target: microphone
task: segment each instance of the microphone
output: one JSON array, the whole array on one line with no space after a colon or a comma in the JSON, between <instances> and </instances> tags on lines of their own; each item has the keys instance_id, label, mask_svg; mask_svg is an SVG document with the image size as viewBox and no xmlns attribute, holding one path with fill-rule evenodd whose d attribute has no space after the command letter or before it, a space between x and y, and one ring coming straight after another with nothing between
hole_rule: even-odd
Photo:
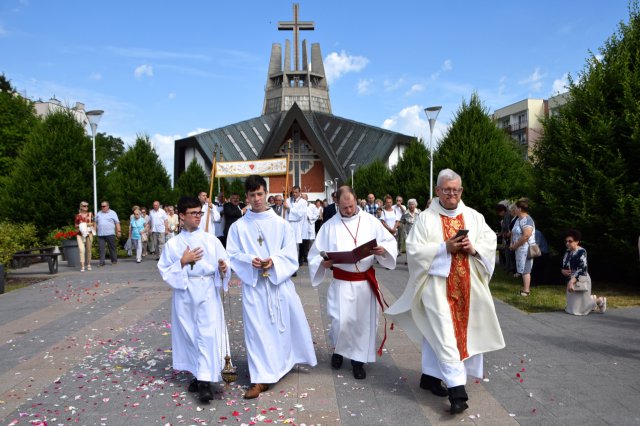
<instances>
[{"instance_id":1,"label":"microphone","mask_svg":"<svg viewBox=\"0 0 640 426\"><path fill-rule=\"evenodd\" d=\"M322 251L319 253L321 257L325 260L330 260L330 259L326 252L324 251Z\"/></svg>"}]
</instances>

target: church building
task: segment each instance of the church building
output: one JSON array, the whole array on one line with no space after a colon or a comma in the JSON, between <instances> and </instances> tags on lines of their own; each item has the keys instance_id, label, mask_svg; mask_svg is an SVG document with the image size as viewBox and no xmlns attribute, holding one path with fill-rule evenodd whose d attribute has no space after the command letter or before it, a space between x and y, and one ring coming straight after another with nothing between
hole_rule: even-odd
<instances>
[{"instance_id":1,"label":"church building","mask_svg":"<svg viewBox=\"0 0 640 426\"><path fill-rule=\"evenodd\" d=\"M335 187L351 180L351 171L379 159L390 167L396 163L413 137L333 115L320 47L319 43L311 43L310 62L308 56L307 41L303 39L299 50L299 31L314 29L314 22L298 20L298 4L293 5L293 21L279 21L278 30L293 30L293 59L291 55L291 44L287 38L283 51L280 43L273 43L269 64L262 112L260 116L175 141L174 154L174 178L178 178L195 157L208 173L211 169L214 149L222 155L222 161L250 161L262 159L289 157L289 186L299 185L303 193L309 193L309 200L326 198ZM285 176L269 176L269 193L283 192L285 186Z\"/></svg>"}]
</instances>

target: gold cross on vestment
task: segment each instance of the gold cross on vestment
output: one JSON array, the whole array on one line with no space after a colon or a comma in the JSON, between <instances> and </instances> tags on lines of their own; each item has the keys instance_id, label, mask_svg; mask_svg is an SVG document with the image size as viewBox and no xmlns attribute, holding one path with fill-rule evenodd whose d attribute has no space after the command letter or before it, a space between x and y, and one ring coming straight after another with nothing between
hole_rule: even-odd
<instances>
[{"instance_id":1,"label":"gold cross on vestment","mask_svg":"<svg viewBox=\"0 0 640 426\"><path fill-rule=\"evenodd\" d=\"M262 244L264 240L262 237L262 235L260 234L257 240L258 241L260 246L262 246Z\"/></svg>"}]
</instances>

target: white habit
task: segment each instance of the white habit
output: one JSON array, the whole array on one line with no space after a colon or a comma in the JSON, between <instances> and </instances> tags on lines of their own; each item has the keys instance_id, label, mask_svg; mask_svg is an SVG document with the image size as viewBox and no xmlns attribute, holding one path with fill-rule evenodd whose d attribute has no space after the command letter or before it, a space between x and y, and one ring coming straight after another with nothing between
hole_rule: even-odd
<instances>
[{"instance_id":1,"label":"white habit","mask_svg":"<svg viewBox=\"0 0 640 426\"><path fill-rule=\"evenodd\" d=\"M315 223L319 216L319 210L314 203L309 203L307 207L306 217L305 217L302 235L302 239L312 240L315 239Z\"/></svg>"},{"instance_id":2,"label":"white habit","mask_svg":"<svg viewBox=\"0 0 640 426\"><path fill-rule=\"evenodd\" d=\"M246 214L231 225L227 239L227 248L232 268L243 283L243 314L245 337L250 375L252 383L276 383L298 363L303 363L314 367L317 363L310 329L300 299L290 278L298 269L296 242L290 225L283 219L275 214L272 209L257 213L248 210ZM263 259L271 258L274 266L268 270L269 276L263 278L261 269L254 268L251 263L255 257Z\"/></svg>"},{"instance_id":3,"label":"white habit","mask_svg":"<svg viewBox=\"0 0 640 426\"><path fill-rule=\"evenodd\" d=\"M172 341L173 369L191 372L198 380L216 382L221 381L221 371L223 367L223 360L227 350L226 343L228 338L219 288L226 290L230 275L230 267L224 276L218 271L218 261L223 258L228 264L228 258L224 248L216 237L199 229L191 233L185 230L166 243L158 263L158 268L164 281L173 288L171 329ZM189 264L182 267L180 260L188 245L191 250L199 247L204 250L203 258L195 263L193 268Z\"/></svg>"},{"instance_id":4,"label":"white habit","mask_svg":"<svg viewBox=\"0 0 640 426\"><path fill-rule=\"evenodd\" d=\"M376 362L376 332L379 312L376 298L367 281L345 281L331 278L327 296L327 311L331 322L330 337L336 353L355 361L366 362ZM319 286L328 271L331 276L332 272L321 265L322 259L320 251L349 251L375 238L378 245L385 248L384 256L368 256L356 264L342 264L332 266L351 272L363 272L373 267L376 259L384 268L395 269L397 253L397 244L395 239L382 225L376 217L357 208L359 213L346 219L338 212L320 228L308 256L310 276L313 286Z\"/></svg>"},{"instance_id":5,"label":"white habit","mask_svg":"<svg viewBox=\"0 0 640 426\"><path fill-rule=\"evenodd\" d=\"M209 207L207 203L202 205L202 212L204 213L199 224L199 229L204 231L208 219L209 222L208 231L211 235L216 235L216 224L219 224L221 220L221 216L219 210L215 204L214 205L210 212Z\"/></svg>"},{"instance_id":6,"label":"white habit","mask_svg":"<svg viewBox=\"0 0 640 426\"><path fill-rule=\"evenodd\" d=\"M299 244L302 242L303 236L302 237L304 221L306 220L308 202L301 195L299 198L292 202L291 198L287 200L287 207L289 207L287 214L287 219L293 229L296 243Z\"/></svg>"},{"instance_id":7,"label":"white habit","mask_svg":"<svg viewBox=\"0 0 640 426\"><path fill-rule=\"evenodd\" d=\"M384 312L387 317L402 327L413 340L423 345L422 372L441 379L449 387L465 385L467 374L479 377L483 376L482 353L500 349L505 345L489 289L489 282L494 269L496 245L496 235L486 223L483 216L475 210L467 207L461 200L456 210L446 210L440 204L438 198L434 198L429 208L419 215L406 241L408 263L410 275L408 284L402 296ZM468 237L479 256L468 256L469 270L469 301L468 324L466 330L466 341L458 343L454 331L454 323L447 293L447 278L451 271L452 255L446 251L441 216L455 218L460 215L464 220L464 228L469 230ZM469 356L462 356L458 347L465 347Z\"/></svg>"}]
</instances>

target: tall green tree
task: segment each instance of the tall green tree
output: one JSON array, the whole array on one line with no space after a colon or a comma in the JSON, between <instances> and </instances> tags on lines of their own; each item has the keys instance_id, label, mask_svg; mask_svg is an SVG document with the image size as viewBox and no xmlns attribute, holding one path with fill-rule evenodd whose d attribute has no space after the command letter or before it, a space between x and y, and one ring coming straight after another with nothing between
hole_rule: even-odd
<instances>
[{"instance_id":1,"label":"tall green tree","mask_svg":"<svg viewBox=\"0 0 640 426\"><path fill-rule=\"evenodd\" d=\"M194 158L185 171L181 175L176 182L174 190L175 190L176 196L197 196L202 191L206 191L208 194L210 183L204 170Z\"/></svg>"},{"instance_id":2,"label":"tall green tree","mask_svg":"<svg viewBox=\"0 0 640 426\"><path fill-rule=\"evenodd\" d=\"M575 227L582 231L584 242L589 252L589 271L609 278L622 278L619 273L624 272L638 278L637 243L640 230L640 127L640 13L638 2L630 4L630 22L619 24L618 31L611 36L600 50L600 57L591 54L577 80L570 78L568 101L557 114L543 121L544 135L535 152L535 173L542 214L539 218L549 230L549 240L560 247L564 230ZM625 266L621 268L611 268L612 264Z\"/></svg>"},{"instance_id":3,"label":"tall green tree","mask_svg":"<svg viewBox=\"0 0 640 426\"><path fill-rule=\"evenodd\" d=\"M115 168L106 176L107 190L104 195L99 195L99 201L105 199L109 201L111 208L117 212L120 217L129 217L132 205L151 206L153 201L157 200L164 204L173 202L170 178L159 157L152 145L148 135L138 135L134 145L126 149L123 155L115 160Z\"/></svg>"},{"instance_id":4,"label":"tall green tree","mask_svg":"<svg viewBox=\"0 0 640 426\"><path fill-rule=\"evenodd\" d=\"M487 108L483 105L477 93L473 93L468 103L464 101L454 117L448 132L434 155L434 188L437 183L437 175L441 169L449 168L461 175L464 189L463 199L466 204L482 213L490 224L495 222L495 206L501 199L531 196L533 189L533 182L531 166L523 157L515 142L494 123Z\"/></svg>"},{"instance_id":5,"label":"tall green tree","mask_svg":"<svg viewBox=\"0 0 640 426\"><path fill-rule=\"evenodd\" d=\"M358 198L366 198L369 193L373 193L377 198L381 198L388 194L393 194L396 192L392 174L386 165L380 160L376 160L371 163L356 170L354 174L355 190Z\"/></svg>"},{"instance_id":6,"label":"tall green tree","mask_svg":"<svg viewBox=\"0 0 640 426\"><path fill-rule=\"evenodd\" d=\"M400 195L404 198L405 204L409 198L415 198L420 209L425 207L429 197L429 170L430 166L429 153L427 149L421 141L414 139L405 150L400 159L392 171L393 179L396 183L398 188L397 192L391 195Z\"/></svg>"},{"instance_id":7,"label":"tall green tree","mask_svg":"<svg viewBox=\"0 0 640 426\"><path fill-rule=\"evenodd\" d=\"M36 224L40 235L53 228L73 223L73 219L81 200L87 200L92 192L92 170L90 161L80 161L80 153L89 151L92 143L81 126L70 111L62 111L49 114L42 121L38 120L27 138L14 167L6 182L1 200L2 216L10 217L17 222L28 222Z\"/></svg>"},{"instance_id":8,"label":"tall green tree","mask_svg":"<svg viewBox=\"0 0 640 426\"><path fill-rule=\"evenodd\" d=\"M17 157L20 150L26 142L28 136L36 124L37 119L32 102L18 95L4 75L0 75L0 180L11 173Z\"/></svg>"}]
</instances>

